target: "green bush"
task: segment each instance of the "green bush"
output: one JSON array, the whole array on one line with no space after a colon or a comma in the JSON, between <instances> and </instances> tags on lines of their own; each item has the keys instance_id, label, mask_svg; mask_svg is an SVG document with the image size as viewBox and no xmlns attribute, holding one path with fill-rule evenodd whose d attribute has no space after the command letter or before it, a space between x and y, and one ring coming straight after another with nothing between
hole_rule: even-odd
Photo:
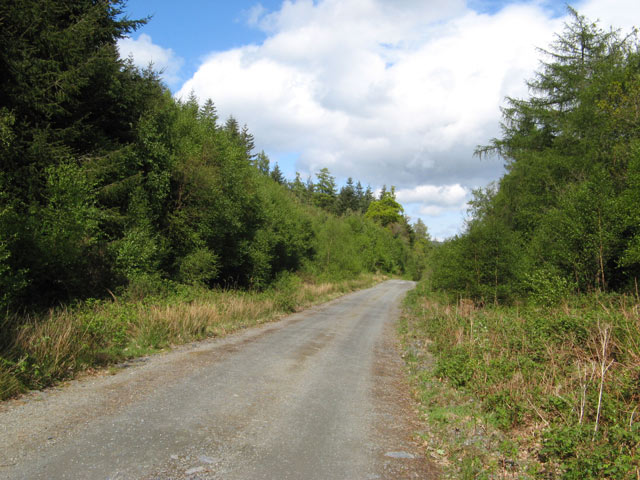
<instances>
[{"instance_id":1,"label":"green bush","mask_svg":"<svg viewBox=\"0 0 640 480\"><path fill-rule=\"evenodd\" d=\"M546 305L551 306L569 298L573 291L575 291L575 286L565 278L556 273L540 269L524 275L524 282L525 286L529 291L529 297L536 305Z\"/></svg>"},{"instance_id":2,"label":"green bush","mask_svg":"<svg viewBox=\"0 0 640 480\"><path fill-rule=\"evenodd\" d=\"M218 256L206 248L200 248L183 257L180 264L179 273L179 280L187 284L196 285L206 285L217 277L219 269L218 267L219 261Z\"/></svg>"},{"instance_id":3,"label":"green bush","mask_svg":"<svg viewBox=\"0 0 640 480\"><path fill-rule=\"evenodd\" d=\"M471 352L466 347L454 347L449 350L441 352L436 362L434 373L435 375L449 380L457 387L463 387L469 384L475 372L476 366L472 358Z\"/></svg>"},{"instance_id":4,"label":"green bush","mask_svg":"<svg viewBox=\"0 0 640 480\"><path fill-rule=\"evenodd\" d=\"M294 312L298 302L296 297L301 284L301 279L296 275L286 271L279 274L272 286L272 290L274 295L276 307L285 312Z\"/></svg>"},{"instance_id":5,"label":"green bush","mask_svg":"<svg viewBox=\"0 0 640 480\"><path fill-rule=\"evenodd\" d=\"M638 468L637 448L640 443L640 425L636 424L630 429L618 426L613 426L606 431L595 434L591 425L555 426L544 433L540 457L543 462L554 461L558 462L562 469L561 478L569 480L592 480L607 478L617 479L634 478L635 474L634 470Z\"/></svg>"}]
</instances>

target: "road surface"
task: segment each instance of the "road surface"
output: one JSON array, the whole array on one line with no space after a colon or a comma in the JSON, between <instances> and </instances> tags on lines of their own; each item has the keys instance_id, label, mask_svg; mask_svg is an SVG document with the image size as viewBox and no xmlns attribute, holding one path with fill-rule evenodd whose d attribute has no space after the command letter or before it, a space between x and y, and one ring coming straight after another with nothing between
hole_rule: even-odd
<instances>
[{"instance_id":1,"label":"road surface","mask_svg":"<svg viewBox=\"0 0 640 480\"><path fill-rule=\"evenodd\" d=\"M280 479L369 479L436 478L433 470L412 440L416 426L394 334L401 299L414 283L395 279L287 317L281 321L224 338L196 343L137 361L112 376L105 372L0 404L0 479Z\"/></svg>"}]
</instances>

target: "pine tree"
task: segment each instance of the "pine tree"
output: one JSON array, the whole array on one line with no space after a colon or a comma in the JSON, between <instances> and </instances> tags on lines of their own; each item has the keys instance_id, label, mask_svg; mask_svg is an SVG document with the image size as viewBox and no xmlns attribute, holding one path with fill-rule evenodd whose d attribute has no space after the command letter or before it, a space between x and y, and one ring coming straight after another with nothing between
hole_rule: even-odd
<instances>
[{"instance_id":1,"label":"pine tree","mask_svg":"<svg viewBox=\"0 0 640 480\"><path fill-rule=\"evenodd\" d=\"M360 206L360 210L363 212L367 211L371 202L375 200L375 198L372 190L370 186L368 185L362 198Z\"/></svg>"},{"instance_id":2,"label":"pine tree","mask_svg":"<svg viewBox=\"0 0 640 480\"><path fill-rule=\"evenodd\" d=\"M205 123L211 127L215 128L218 119L217 110L213 101L209 97L199 111L198 118Z\"/></svg>"},{"instance_id":3,"label":"pine tree","mask_svg":"<svg viewBox=\"0 0 640 480\"><path fill-rule=\"evenodd\" d=\"M258 171L265 175L269 175L270 169L270 161L263 149L256 157L255 162L256 167Z\"/></svg>"},{"instance_id":4,"label":"pine tree","mask_svg":"<svg viewBox=\"0 0 640 480\"><path fill-rule=\"evenodd\" d=\"M270 177L276 182L281 185L283 185L287 182L283 175L279 167L277 162L276 162L270 174Z\"/></svg>"},{"instance_id":5,"label":"pine tree","mask_svg":"<svg viewBox=\"0 0 640 480\"><path fill-rule=\"evenodd\" d=\"M354 186L353 179L349 177L345 185L341 188L336 201L336 214L342 215L350 211L354 212L359 210L358 199L356 195L356 191Z\"/></svg>"},{"instance_id":6,"label":"pine tree","mask_svg":"<svg viewBox=\"0 0 640 480\"><path fill-rule=\"evenodd\" d=\"M335 207L336 191L335 177L331 176L327 167L323 168L316 174L317 182L314 187L314 203L321 208L332 212Z\"/></svg>"},{"instance_id":7,"label":"pine tree","mask_svg":"<svg viewBox=\"0 0 640 480\"><path fill-rule=\"evenodd\" d=\"M131 140L132 127L141 113L135 74L127 63L119 59L116 41L143 25L147 20L130 20L123 16L124 1L97 2L86 0L72 1L38 0L0 2L0 83L2 90L0 97L0 110L10 111L14 119L13 131L15 136L11 153L0 159L0 170L11 176L13 186L22 189L37 189L30 194L36 197L43 182L42 173L44 168L72 155L84 155L98 148L108 150L119 143Z\"/></svg>"},{"instance_id":8,"label":"pine tree","mask_svg":"<svg viewBox=\"0 0 640 480\"><path fill-rule=\"evenodd\" d=\"M356 208L361 212L367 211L365 210L367 209L363 209L363 206L365 194L363 187L360 181L358 181L355 188L356 204ZM367 207L368 209L368 204Z\"/></svg>"},{"instance_id":9,"label":"pine tree","mask_svg":"<svg viewBox=\"0 0 640 480\"><path fill-rule=\"evenodd\" d=\"M231 138L235 140L240 140L241 138L240 134L239 125L237 121L233 116L229 116L229 117L225 123L225 127L224 128L226 132L230 134Z\"/></svg>"},{"instance_id":10,"label":"pine tree","mask_svg":"<svg viewBox=\"0 0 640 480\"><path fill-rule=\"evenodd\" d=\"M240 134L240 138L245 149L247 158L250 162L251 161L257 156L252 153L255 147L254 136L249 132L246 124L245 123Z\"/></svg>"}]
</instances>

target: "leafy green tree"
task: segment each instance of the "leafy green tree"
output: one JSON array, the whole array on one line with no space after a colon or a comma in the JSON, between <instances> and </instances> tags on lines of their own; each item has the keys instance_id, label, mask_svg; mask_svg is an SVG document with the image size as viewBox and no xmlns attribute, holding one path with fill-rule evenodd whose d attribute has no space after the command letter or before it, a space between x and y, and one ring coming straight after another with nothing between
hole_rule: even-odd
<instances>
[{"instance_id":1,"label":"leafy green tree","mask_svg":"<svg viewBox=\"0 0 640 480\"><path fill-rule=\"evenodd\" d=\"M380 199L371 202L368 208L365 216L372 219L384 226L396 223L402 223L404 219L403 214L403 208L397 201L395 197L395 189L392 187L391 191L386 191L385 187L380 195Z\"/></svg>"},{"instance_id":2,"label":"leafy green tree","mask_svg":"<svg viewBox=\"0 0 640 480\"><path fill-rule=\"evenodd\" d=\"M431 242L431 237L428 231L427 227L419 217L413 225L413 230L418 241Z\"/></svg>"},{"instance_id":3,"label":"leafy green tree","mask_svg":"<svg viewBox=\"0 0 640 480\"><path fill-rule=\"evenodd\" d=\"M454 237L435 249L430 257L433 270L433 284L435 288L446 290L451 293L468 297L485 303L509 300L521 292L522 243L518 235L503 222L493 203L493 198L496 193L493 188L474 190L474 198L470 203L471 220L467 224L464 234Z\"/></svg>"}]
</instances>

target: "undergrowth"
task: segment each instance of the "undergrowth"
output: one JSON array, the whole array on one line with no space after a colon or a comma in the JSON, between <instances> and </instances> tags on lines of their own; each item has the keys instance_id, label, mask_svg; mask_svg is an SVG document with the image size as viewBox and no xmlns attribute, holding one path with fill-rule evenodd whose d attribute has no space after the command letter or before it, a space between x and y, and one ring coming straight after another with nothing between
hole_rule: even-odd
<instances>
[{"instance_id":1,"label":"undergrowth","mask_svg":"<svg viewBox=\"0 0 640 480\"><path fill-rule=\"evenodd\" d=\"M638 420L640 401L640 307L637 297L596 294L573 298L555 307L533 305L477 307L472 301L462 299L452 302L421 284L407 298L401 329L406 356L425 415L428 441L454 478L516 478L615 479L640 478L640 424Z\"/></svg>"},{"instance_id":2,"label":"undergrowth","mask_svg":"<svg viewBox=\"0 0 640 480\"><path fill-rule=\"evenodd\" d=\"M260 292L233 290L214 290L148 279L143 279L109 300L87 300L68 306L52 309L43 314L24 316L6 316L0 319L0 331L11 333L0 341L0 399L6 399L28 389L43 388L61 380L73 377L79 371L111 365L133 357L145 355L175 345L205 338L222 336L241 329L277 319L282 315L379 282L387 277L367 274L340 281L322 281L309 276L303 278L286 272L278 278L270 289Z\"/></svg>"}]
</instances>

